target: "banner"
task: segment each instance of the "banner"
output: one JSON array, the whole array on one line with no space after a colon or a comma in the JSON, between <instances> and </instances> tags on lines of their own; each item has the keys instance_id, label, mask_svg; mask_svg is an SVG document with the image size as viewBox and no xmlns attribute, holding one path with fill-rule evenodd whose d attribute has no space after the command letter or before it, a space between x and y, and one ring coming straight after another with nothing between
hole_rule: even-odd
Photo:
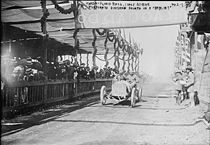
<instances>
[{"instance_id":1,"label":"banner","mask_svg":"<svg viewBox=\"0 0 210 145\"><path fill-rule=\"evenodd\" d=\"M76 26L79 28L124 28L141 27L156 26L167 25L171 25L183 23L187 23L187 11L185 6L185 2L173 1L116 1L81 1L82 6L79 9L79 14L76 21L77 22Z\"/></svg>"}]
</instances>

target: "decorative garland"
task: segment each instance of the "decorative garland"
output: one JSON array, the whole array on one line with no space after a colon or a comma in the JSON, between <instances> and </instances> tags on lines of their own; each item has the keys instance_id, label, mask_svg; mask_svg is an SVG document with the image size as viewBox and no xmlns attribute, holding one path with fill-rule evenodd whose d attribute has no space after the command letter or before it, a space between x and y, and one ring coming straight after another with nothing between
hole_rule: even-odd
<instances>
[{"instance_id":1,"label":"decorative garland","mask_svg":"<svg viewBox=\"0 0 210 145\"><path fill-rule=\"evenodd\" d=\"M107 55L109 51L109 47L108 49L107 46L108 37L106 37L104 44L106 52L105 50L104 58L106 62L105 67L106 69L109 63L107 59Z\"/></svg>"},{"instance_id":2,"label":"decorative garland","mask_svg":"<svg viewBox=\"0 0 210 145\"><path fill-rule=\"evenodd\" d=\"M132 71L134 71L134 58L135 58L133 54L131 65Z\"/></svg>"},{"instance_id":3,"label":"decorative garland","mask_svg":"<svg viewBox=\"0 0 210 145\"><path fill-rule=\"evenodd\" d=\"M126 53L128 49L128 48L127 44L126 46L123 40L123 48Z\"/></svg>"},{"instance_id":4,"label":"decorative garland","mask_svg":"<svg viewBox=\"0 0 210 145\"><path fill-rule=\"evenodd\" d=\"M127 59L127 60L124 61L130 61L132 59L130 58ZM120 60L122 60L124 59L119 57Z\"/></svg>"},{"instance_id":5,"label":"decorative garland","mask_svg":"<svg viewBox=\"0 0 210 145\"><path fill-rule=\"evenodd\" d=\"M185 1L185 4L186 8L190 7L192 3L192 1Z\"/></svg>"},{"instance_id":6,"label":"decorative garland","mask_svg":"<svg viewBox=\"0 0 210 145\"><path fill-rule=\"evenodd\" d=\"M123 59L122 57L123 61L123 65L122 68L124 72L125 70L125 62L126 64L125 58L126 52L125 51L126 45L123 45L123 50L122 48L123 52Z\"/></svg>"},{"instance_id":7,"label":"decorative garland","mask_svg":"<svg viewBox=\"0 0 210 145\"><path fill-rule=\"evenodd\" d=\"M87 53L87 67L89 67L89 53Z\"/></svg>"},{"instance_id":8,"label":"decorative garland","mask_svg":"<svg viewBox=\"0 0 210 145\"><path fill-rule=\"evenodd\" d=\"M50 14L47 8L46 7L46 0L41 0L40 4L41 4L43 15L40 20L41 22L41 30L44 34L48 33L46 31L46 24L47 18ZM69 14L73 12L76 12L78 9L75 4L72 4L70 8L66 9L65 9L60 6L59 5L57 2L57 0L51 0L51 1L54 5L56 10L57 9L60 13L65 14Z\"/></svg>"},{"instance_id":9,"label":"decorative garland","mask_svg":"<svg viewBox=\"0 0 210 145\"><path fill-rule=\"evenodd\" d=\"M135 57L135 71L137 71L137 63L138 57Z\"/></svg>"},{"instance_id":10,"label":"decorative garland","mask_svg":"<svg viewBox=\"0 0 210 145\"><path fill-rule=\"evenodd\" d=\"M76 39L77 33L78 33L80 29L75 29L74 33L73 34L73 38Z\"/></svg>"},{"instance_id":11,"label":"decorative garland","mask_svg":"<svg viewBox=\"0 0 210 145\"><path fill-rule=\"evenodd\" d=\"M127 51L129 55L132 53L132 49L131 46L127 45Z\"/></svg>"},{"instance_id":12,"label":"decorative garland","mask_svg":"<svg viewBox=\"0 0 210 145\"><path fill-rule=\"evenodd\" d=\"M79 29L75 29L74 34L73 32L73 37L75 41L75 43L73 51L73 55L77 56L75 55L77 55L77 51L80 43L79 44L79 39L77 39L77 34L79 31Z\"/></svg>"},{"instance_id":13,"label":"decorative garland","mask_svg":"<svg viewBox=\"0 0 210 145\"><path fill-rule=\"evenodd\" d=\"M74 4L71 4L71 7L67 9L65 9L58 5L57 0L51 0L51 1L54 5L56 10L57 9L60 13L65 14L70 14L74 11L78 9L77 8Z\"/></svg>"},{"instance_id":14,"label":"decorative garland","mask_svg":"<svg viewBox=\"0 0 210 145\"><path fill-rule=\"evenodd\" d=\"M117 51L117 59L116 57L117 63L118 65L117 66L119 71L120 65L119 57L120 55L119 47L118 45L116 49Z\"/></svg>"},{"instance_id":15,"label":"decorative garland","mask_svg":"<svg viewBox=\"0 0 210 145\"><path fill-rule=\"evenodd\" d=\"M97 56L95 57L101 61L105 61L103 62L107 61L100 58L96 55ZM112 56L106 60L111 60L114 56L115 55Z\"/></svg>"},{"instance_id":16,"label":"decorative garland","mask_svg":"<svg viewBox=\"0 0 210 145\"><path fill-rule=\"evenodd\" d=\"M117 52L116 43L117 45L117 40L115 40L114 45L114 57L115 55L114 64L115 68L117 68L116 64L117 60L116 54Z\"/></svg>"},{"instance_id":17,"label":"decorative garland","mask_svg":"<svg viewBox=\"0 0 210 145\"><path fill-rule=\"evenodd\" d=\"M102 33L100 30L101 29L96 29L96 32L101 36L103 36L105 33L107 36L109 41L113 42L115 38L115 35L114 35L110 33L111 31L106 29L102 29Z\"/></svg>"},{"instance_id":18,"label":"decorative garland","mask_svg":"<svg viewBox=\"0 0 210 145\"><path fill-rule=\"evenodd\" d=\"M108 37L106 36L104 44L106 50L106 46L108 41Z\"/></svg>"},{"instance_id":19,"label":"decorative garland","mask_svg":"<svg viewBox=\"0 0 210 145\"><path fill-rule=\"evenodd\" d=\"M106 33L106 36L110 42L112 42L116 39L115 35L114 35L110 33L111 31L106 29L102 29L102 31L99 30L101 29L95 29L97 33L101 36L105 35Z\"/></svg>"},{"instance_id":20,"label":"decorative garland","mask_svg":"<svg viewBox=\"0 0 210 145\"><path fill-rule=\"evenodd\" d=\"M125 44L122 38L120 41L118 37L117 39L119 48L120 46L120 48L124 48L123 47Z\"/></svg>"},{"instance_id":21,"label":"decorative garland","mask_svg":"<svg viewBox=\"0 0 210 145\"><path fill-rule=\"evenodd\" d=\"M47 18L50 14L47 8L46 7L46 0L41 0L40 4L41 4L43 15L40 20L41 24L41 31L44 33L42 34L47 34L46 25Z\"/></svg>"},{"instance_id":22,"label":"decorative garland","mask_svg":"<svg viewBox=\"0 0 210 145\"><path fill-rule=\"evenodd\" d=\"M101 29L104 31L100 32L100 29L96 29L96 31L100 36L104 35L107 31L107 29Z\"/></svg>"},{"instance_id":23,"label":"decorative garland","mask_svg":"<svg viewBox=\"0 0 210 145\"><path fill-rule=\"evenodd\" d=\"M131 58L130 60L131 53L130 52L131 46L128 46L128 65L127 69L129 73L130 67L130 62Z\"/></svg>"},{"instance_id":24,"label":"decorative garland","mask_svg":"<svg viewBox=\"0 0 210 145\"><path fill-rule=\"evenodd\" d=\"M93 67L96 67L96 62L95 58L97 53L97 49L95 45L95 43L97 38L95 30L96 31L95 29L92 29L92 31L94 38L92 44L92 45L94 49L94 51L92 57Z\"/></svg>"},{"instance_id":25,"label":"decorative garland","mask_svg":"<svg viewBox=\"0 0 210 145\"><path fill-rule=\"evenodd\" d=\"M115 35L114 35L110 33L112 31L108 30L110 31L107 31L107 37L110 42L113 42L115 39L116 38Z\"/></svg>"}]
</instances>

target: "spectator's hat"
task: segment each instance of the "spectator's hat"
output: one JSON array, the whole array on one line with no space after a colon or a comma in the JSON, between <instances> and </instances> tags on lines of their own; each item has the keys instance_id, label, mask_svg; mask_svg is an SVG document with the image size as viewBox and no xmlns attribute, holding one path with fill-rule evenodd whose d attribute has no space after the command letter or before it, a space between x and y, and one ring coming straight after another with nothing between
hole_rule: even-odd
<instances>
[{"instance_id":1,"label":"spectator's hat","mask_svg":"<svg viewBox=\"0 0 210 145\"><path fill-rule=\"evenodd\" d=\"M68 65L70 64L70 60L64 60L63 62Z\"/></svg>"},{"instance_id":2,"label":"spectator's hat","mask_svg":"<svg viewBox=\"0 0 210 145\"><path fill-rule=\"evenodd\" d=\"M27 68L25 73L28 74L33 73L32 69L31 68Z\"/></svg>"},{"instance_id":3,"label":"spectator's hat","mask_svg":"<svg viewBox=\"0 0 210 145\"><path fill-rule=\"evenodd\" d=\"M34 64L30 61L27 61L27 59L21 59L19 63L19 65L25 65L23 66L27 65L28 66Z\"/></svg>"},{"instance_id":4,"label":"spectator's hat","mask_svg":"<svg viewBox=\"0 0 210 145\"><path fill-rule=\"evenodd\" d=\"M28 61L32 61L32 59L29 55L26 59Z\"/></svg>"}]
</instances>

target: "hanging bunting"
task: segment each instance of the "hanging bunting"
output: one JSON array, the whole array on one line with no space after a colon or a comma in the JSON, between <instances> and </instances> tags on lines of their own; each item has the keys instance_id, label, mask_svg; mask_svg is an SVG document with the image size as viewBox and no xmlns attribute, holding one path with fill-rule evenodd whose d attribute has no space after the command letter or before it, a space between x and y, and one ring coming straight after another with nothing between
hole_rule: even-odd
<instances>
[{"instance_id":1,"label":"hanging bunting","mask_svg":"<svg viewBox=\"0 0 210 145\"><path fill-rule=\"evenodd\" d=\"M94 28L92 31L94 38L92 44L92 45L94 49L94 51L92 57L93 67L94 67L98 66L96 65L96 61L95 57L96 59L97 49L95 43L97 38L96 34L96 30Z\"/></svg>"},{"instance_id":2,"label":"hanging bunting","mask_svg":"<svg viewBox=\"0 0 210 145\"><path fill-rule=\"evenodd\" d=\"M46 0L41 0L40 4L41 4L43 15L41 18L40 23L41 21L41 31L44 33L42 34L47 34L47 30L46 25L47 18L50 14L47 8L46 7Z\"/></svg>"},{"instance_id":3,"label":"hanging bunting","mask_svg":"<svg viewBox=\"0 0 210 145\"><path fill-rule=\"evenodd\" d=\"M126 47L128 46L124 45L123 46L123 59L122 57L123 62L123 66L122 67L123 71L125 71L125 67L126 61L125 62L126 51Z\"/></svg>"},{"instance_id":4,"label":"hanging bunting","mask_svg":"<svg viewBox=\"0 0 210 145\"><path fill-rule=\"evenodd\" d=\"M74 11L78 9L77 8L74 4L71 4L71 7L67 9L62 8L64 7L59 6L59 3L58 5L57 0L51 0L51 1L54 5L56 10L57 9L60 13L65 14L70 14Z\"/></svg>"},{"instance_id":5,"label":"hanging bunting","mask_svg":"<svg viewBox=\"0 0 210 145\"><path fill-rule=\"evenodd\" d=\"M117 53L117 47L116 49L117 41L118 40L115 40L114 45L114 59L115 57L114 62L114 68L117 69L117 55L116 57Z\"/></svg>"},{"instance_id":6,"label":"hanging bunting","mask_svg":"<svg viewBox=\"0 0 210 145\"><path fill-rule=\"evenodd\" d=\"M106 68L107 68L109 63L107 59L108 51L109 53L109 48L107 47L108 37L109 31L107 31L106 36L105 43L104 41L105 51L104 58L106 62L105 67Z\"/></svg>"}]
</instances>

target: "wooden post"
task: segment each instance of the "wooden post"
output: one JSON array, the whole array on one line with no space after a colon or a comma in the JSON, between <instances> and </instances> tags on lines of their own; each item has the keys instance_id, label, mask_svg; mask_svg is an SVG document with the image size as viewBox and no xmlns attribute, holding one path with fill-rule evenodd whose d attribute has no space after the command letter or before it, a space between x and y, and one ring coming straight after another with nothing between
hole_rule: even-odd
<instances>
[{"instance_id":1,"label":"wooden post","mask_svg":"<svg viewBox=\"0 0 210 145\"><path fill-rule=\"evenodd\" d=\"M87 64L86 64L88 68L89 66L89 53L87 53Z\"/></svg>"},{"instance_id":2,"label":"wooden post","mask_svg":"<svg viewBox=\"0 0 210 145\"><path fill-rule=\"evenodd\" d=\"M47 27L46 23L47 19L46 17L46 13L48 13L48 11L46 7L46 0L43 0L42 3L42 10L43 14L42 21L43 22L42 29L43 35L44 33L43 40L43 45L44 51L43 60L44 72L47 73L47 51L48 53L47 46L48 36L47 31Z\"/></svg>"},{"instance_id":3,"label":"wooden post","mask_svg":"<svg viewBox=\"0 0 210 145\"><path fill-rule=\"evenodd\" d=\"M75 40L74 50L75 52L74 56L75 54L74 59L74 64L77 65L78 65L77 57L79 44L79 40L77 38L77 34L79 31L79 29L75 29L73 36L73 37ZM74 93L75 97L77 97L79 85L80 85L78 81L79 80L75 81L74 80L74 85L75 89L74 87Z\"/></svg>"},{"instance_id":4,"label":"wooden post","mask_svg":"<svg viewBox=\"0 0 210 145\"><path fill-rule=\"evenodd\" d=\"M82 63L82 56L80 52L80 66Z\"/></svg>"},{"instance_id":5,"label":"wooden post","mask_svg":"<svg viewBox=\"0 0 210 145\"><path fill-rule=\"evenodd\" d=\"M77 33L79 32L79 28L77 28L77 23L75 23L75 30L73 36L74 40L75 38L74 50L75 52L74 57L75 55L74 59L74 63L77 65L78 64L77 57L78 49L79 45L79 41L77 37ZM79 84L78 79L76 82L74 79L74 96L77 97ZM77 21L78 11L78 9L76 9L73 11L75 22ZM74 8L78 7L77 1L75 0L73 0L73 6Z\"/></svg>"},{"instance_id":6,"label":"wooden post","mask_svg":"<svg viewBox=\"0 0 210 145\"><path fill-rule=\"evenodd\" d=\"M75 30L73 35L74 41L75 39L74 48L75 54L73 55L75 55L74 59L74 63L78 64L77 55L78 54L79 40L77 37L77 33L79 32L79 28L77 28L76 22L75 24ZM75 21L77 21L78 9L75 9L73 12ZM75 0L73 0L73 6L74 8L78 7L77 1Z\"/></svg>"},{"instance_id":7,"label":"wooden post","mask_svg":"<svg viewBox=\"0 0 210 145\"><path fill-rule=\"evenodd\" d=\"M44 35L43 38L43 46L44 50L43 61L43 67L44 73L47 73L47 51L48 53L47 47L48 37L47 30L46 21L47 21L45 16L48 11L46 7L46 0L43 0L42 2L42 6L43 18L42 16L43 20L42 31ZM44 95L43 104L47 99L48 86L46 83L44 86ZM46 79L48 79L47 76L46 74Z\"/></svg>"}]
</instances>

